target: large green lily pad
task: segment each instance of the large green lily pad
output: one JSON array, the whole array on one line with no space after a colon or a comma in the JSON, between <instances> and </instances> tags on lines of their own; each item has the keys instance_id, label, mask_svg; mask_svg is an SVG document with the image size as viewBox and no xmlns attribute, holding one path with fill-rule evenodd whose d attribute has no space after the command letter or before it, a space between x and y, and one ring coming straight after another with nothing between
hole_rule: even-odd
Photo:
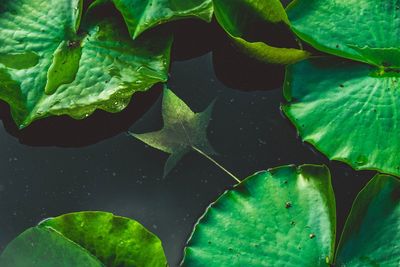
<instances>
[{"instance_id":1,"label":"large green lily pad","mask_svg":"<svg viewBox=\"0 0 400 267\"><path fill-rule=\"evenodd\" d=\"M58 266L73 267L77 266L88 267L106 266L135 267L133 266L165 267L167 263L160 240L137 222L126 218L115 216L109 213L101 212L79 212L65 215L44 221L36 227L28 229L8 245L0 257L0 265L6 267L53 267Z\"/></svg>"},{"instance_id":2,"label":"large green lily pad","mask_svg":"<svg viewBox=\"0 0 400 267\"><path fill-rule=\"evenodd\" d=\"M333 256L336 228L335 202L328 169L322 166L304 165L299 167L285 166L258 173L248 178L231 190L227 191L214 203L209 207L196 226L187 246L182 266L310 266L331 266L350 267L354 266L373 267L380 266L395 267L400 265L399 236L400 218L400 182L398 178L385 175L376 175L360 193L354 203L340 242L336 260Z\"/></svg>"},{"instance_id":3,"label":"large green lily pad","mask_svg":"<svg viewBox=\"0 0 400 267\"><path fill-rule=\"evenodd\" d=\"M314 59L288 67L285 85L285 97L288 102L284 107L284 111L297 128L303 140L308 141L330 158L346 162L356 169L372 169L391 174L400 175L400 142L398 138L400 131L399 125L400 104L399 100L400 32L399 1L351 0L309 0L296 0L287 9L292 28L298 36L320 50L328 53L366 63L365 65L337 60L329 58Z\"/></svg>"},{"instance_id":4,"label":"large green lily pad","mask_svg":"<svg viewBox=\"0 0 400 267\"><path fill-rule=\"evenodd\" d=\"M378 66L385 66L400 67L400 18L399 13L400 5L400 1L354 0L294 0L287 9L287 12L294 32L302 39L308 42L316 48L322 51L348 58L372 64Z\"/></svg>"},{"instance_id":5,"label":"large green lily pad","mask_svg":"<svg viewBox=\"0 0 400 267\"><path fill-rule=\"evenodd\" d=\"M280 1L278 0L214 0L215 15L219 23L231 38L236 46L243 52L251 57L263 62L278 64L289 64L307 58L310 54L303 50L287 47L276 47L276 45L286 45L287 40L293 41L294 38L289 30L289 22L285 11ZM280 35L285 36L285 43L275 44L266 42L263 40L270 38L270 41ZM272 36L255 37L254 32L265 31Z\"/></svg>"},{"instance_id":6,"label":"large green lily pad","mask_svg":"<svg viewBox=\"0 0 400 267\"><path fill-rule=\"evenodd\" d=\"M331 159L342 161L347 163L357 170L371 169L396 175L400 175L400 80L397 73L385 74L375 68L364 64L329 57L303 61L288 67L284 87L284 93L287 103L283 106L283 110L296 127L302 139L310 143Z\"/></svg>"},{"instance_id":7,"label":"large green lily pad","mask_svg":"<svg viewBox=\"0 0 400 267\"><path fill-rule=\"evenodd\" d=\"M335 202L328 169L321 166L305 165L300 167L290 166L285 166L258 173L244 180L232 190L227 191L213 204L209 208L196 226L192 236L185 251L183 266L282 266L326 266L326 262L333 262L336 220L335 219Z\"/></svg>"},{"instance_id":8,"label":"large green lily pad","mask_svg":"<svg viewBox=\"0 0 400 267\"><path fill-rule=\"evenodd\" d=\"M129 29L130 34L134 39L147 30L164 23L176 20L190 18L198 18L210 23L213 13L213 4L212 0L97 0L93 3L92 7L104 4L105 3L112 2L115 6L122 14Z\"/></svg>"},{"instance_id":9,"label":"large green lily pad","mask_svg":"<svg viewBox=\"0 0 400 267\"><path fill-rule=\"evenodd\" d=\"M156 83L166 81L167 77L171 39L163 34L147 36L136 41L132 41L121 18L114 15L97 20L86 17L85 23L81 23L82 1L76 0L5 0L0 2L0 99L9 103L14 120L21 128L40 118L49 116L66 114L78 119L89 116L95 109L102 109L111 112L117 112L125 108L134 92L146 90Z\"/></svg>"}]
</instances>

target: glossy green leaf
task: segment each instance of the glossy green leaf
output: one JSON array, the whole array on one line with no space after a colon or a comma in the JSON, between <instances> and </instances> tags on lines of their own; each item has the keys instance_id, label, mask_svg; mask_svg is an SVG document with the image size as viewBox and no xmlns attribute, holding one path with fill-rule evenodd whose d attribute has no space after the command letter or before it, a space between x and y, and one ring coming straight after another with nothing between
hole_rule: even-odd
<instances>
[{"instance_id":1,"label":"glossy green leaf","mask_svg":"<svg viewBox=\"0 0 400 267\"><path fill-rule=\"evenodd\" d=\"M229 35L240 50L251 57L267 63L282 64L289 64L307 58L309 53L301 49L275 47L262 41L254 39L251 35L258 29L265 29L273 28L270 33L274 39L277 34L287 33L291 37L288 30L288 18L282 5L279 0L223 0L214 0L215 15L219 23Z\"/></svg>"},{"instance_id":2,"label":"glossy green leaf","mask_svg":"<svg viewBox=\"0 0 400 267\"><path fill-rule=\"evenodd\" d=\"M400 176L400 101L400 78L397 72L385 73L376 68L365 64L330 58L319 58L304 61L288 67L284 89L285 97L288 103L283 106L284 112L296 127L302 139L310 143L331 159L342 161L347 163L357 170L371 169Z\"/></svg>"},{"instance_id":3,"label":"glossy green leaf","mask_svg":"<svg viewBox=\"0 0 400 267\"><path fill-rule=\"evenodd\" d=\"M65 238L54 230L47 228L36 227L34 228L30 228L10 243L0 256L0 266L5 267L73 267L77 266L84 267L105 267L102 263L84 249L73 242Z\"/></svg>"},{"instance_id":4,"label":"glossy green leaf","mask_svg":"<svg viewBox=\"0 0 400 267\"><path fill-rule=\"evenodd\" d=\"M285 87L285 96L289 103L283 109L295 125L303 139L311 143L330 158L346 162L356 169L373 169L396 175L400 175L400 158L398 154L400 143L397 137L400 132L399 124L400 120L399 116L400 106L398 101L400 54L400 41L399 32L400 20L398 13L400 6L400 1L377 1L371 0L351 1L337 0L333 1L323 0L295 0L287 10L293 29L299 37L321 50L332 54L375 65L373 69L365 65L330 59L316 59L289 67Z\"/></svg>"},{"instance_id":5,"label":"glossy green leaf","mask_svg":"<svg viewBox=\"0 0 400 267\"><path fill-rule=\"evenodd\" d=\"M380 66L389 67L400 67L400 18L399 13L400 5L400 1L355 0L295 0L287 9L288 15L291 22L292 28L298 36L320 50L336 55Z\"/></svg>"},{"instance_id":6,"label":"glossy green leaf","mask_svg":"<svg viewBox=\"0 0 400 267\"><path fill-rule=\"evenodd\" d=\"M335 202L328 169L322 166L304 165L299 167L285 166L258 173L246 179L233 189L226 192L214 203L209 207L205 214L198 222L186 248L183 266L206 266L210 267L235 266L327 266L327 262L332 262L334 246L336 221L335 214Z\"/></svg>"},{"instance_id":7,"label":"glossy green leaf","mask_svg":"<svg viewBox=\"0 0 400 267\"><path fill-rule=\"evenodd\" d=\"M102 212L83 212L69 214L45 221L39 225L54 229L70 240L78 244L89 251L99 259L106 266L166 266L167 262L163 250L161 242L157 237L145 229L142 225L135 221L108 213Z\"/></svg>"},{"instance_id":8,"label":"glossy green leaf","mask_svg":"<svg viewBox=\"0 0 400 267\"><path fill-rule=\"evenodd\" d=\"M156 83L166 81L167 77L171 39L164 35L148 35L133 43L121 18L115 16L103 17L96 21L87 19L84 25L80 25L82 6L82 0L5 0L0 2L0 99L9 103L13 118L20 127L25 127L35 120L48 116L66 114L78 119L86 117L96 109L101 109L111 112L117 112L125 108L134 92L146 90Z\"/></svg>"},{"instance_id":9,"label":"glossy green leaf","mask_svg":"<svg viewBox=\"0 0 400 267\"><path fill-rule=\"evenodd\" d=\"M80 212L65 215L44 221L37 226L26 231L9 244L0 257L0 266L9 267L53 267L57 266L73 267L77 266L88 267L106 266L111 267L133 267L137 266L156 267L166 267L167 263L160 240L137 222L132 220L104 212Z\"/></svg>"},{"instance_id":10,"label":"glossy green leaf","mask_svg":"<svg viewBox=\"0 0 400 267\"><path fill-rule=\"evenodd\" d=\"M212 0L97 0L91 5L94 7L109 2L113 2L115 6L122 14L129 29L130 34L134 39L147 30L164 23L176 20L188 18L198 18L208 22L210 22L213 14L213 7Z\"/></svg>"},{"instance_id":11,"label":"glossy green leaf","mask_svg":"<svg viewBox=\"0 0 400 267\"><path fill-rule=\"evenodd\" d=\"M400 180L392 176L377 174L359 194L354 203L344 229L335 259L333 254L336 230L335 200L331 184L329 171L325 166L304 165L299 167L284 166L257 173L223 194L219 199L208 208L195 227L186 249L182 266L309 266L372 267L381 266L394 267L400 265Z\"/></svg>"},{"instance_id":12,"label":"glossy green leaf","mask_svg":"<svg viewBox=\"0 0 400 267\"><path fill-rule=\"evenodd\" d=\"M349 217L347 220L339 245L336 260L336 266L357 267L379 266L390 267L396 267L400 266L400 179L385 175L376 175L359 194L354 203Z\"/></svg>"},{"instance_id":13,"label":"glossy green leaf","mask_svg":"<svg viewBox=\"0 0 400 267\"><path fill-rule=\"evenodd\" d=\"M207 139L207 128L210 120L214 101L208 108L202 112L198 113L193 112L188 106L169 89L165 89L164 92L162 106L162 114L164 123L164 127L159 131L140 134L132 133L133 136L147 144L155 148L165 152L171 154L165 165L164 171L164 175L168 174L182 157L193 149L197 150L209 155L215 154L214 150Z\"/></svg>"}]
</instances>

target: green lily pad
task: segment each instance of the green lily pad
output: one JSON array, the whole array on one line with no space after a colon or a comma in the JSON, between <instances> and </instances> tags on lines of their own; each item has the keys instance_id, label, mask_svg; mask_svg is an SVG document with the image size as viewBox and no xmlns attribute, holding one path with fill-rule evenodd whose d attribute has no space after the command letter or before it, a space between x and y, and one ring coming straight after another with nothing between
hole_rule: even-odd
<instances>
[{"instance_id":1,"label":"green lily pad","mask_svg":"<svg viewBox=\"0 0 400 267\"><path fill-rule=\"evenodd\" d=\"M35 227L27 230L10 243L0 256L0 265L3 267L50 267L61 266L70 267L74 266L93 267L105 267L102 263L84 249L61 235L52 229Z\"/></svg>"},{"instance_id":2,"label":"green lily pad","mask_svg":"<svg viewBox=\"0 0 400 267\"><path fill-rule=\"evenodd\" d=\"M131 133L132 136L153 147L169 154L171 154L165 165L164 172L165 177L175 166L183 156L193 150L198 151L207 155L212 155L216 153L207 138L207 129L209 124L214 103L210 104L208 108L202 112L198 113L193 112L185 103L170 90L166 88L164 90L162 106L162 114L164 123L164 127L159 131L139 134L135 133Z\"/></svg>"},{"instance_id":3,"label":"green lily pad","mask_svg":"<svg viewBox=\"0 0 400 267\"><path fill-rule=\"evenodd\" d=\"M339 56L372 64L377 66L392 67L400 67L400 20L399 13L400 3L396 1L354 0L294 0L287 9L287 12L294 32L302 39L322 51Z\"/></svg>"},{"instance_id":4,"label":"green lily pad","mask_svg":"<svg viewBox=\"0 0 400 267\"><path fill-rule=\"evenodd\" d=\"M347 220L338 248L336 259L336 266L344 266L348 267L359 266L376 266L395 267L400 266L400 227L400 180L391 176L383 175L376 175L370 182L359 194L354 203L350 214Z\"/></svg>"},{"instance_id":5,"label":"green lily pad","mask_svg":"<svg viewBox=\"0 0 400 267\"><path fill-rule=\"evenodd\" d=\"M284 91L288 104L284 106L285 113L295 125L302 139L312 144L329 158L346 162L356 169L371 169L400 176L400 142L397 137L400 133L399 121L400 104L398 100L400 56L400 19L398 15L400 4L396 1L384 1L364 0L358 1L296 0L287 9L292 28L299 37L324 52L366 63L372 66L326 58L314 59L288 67Z\"/></svg>"},{"instance_id":6,"label":"green lily pad","mask_svg":"<svg viewBox=\"0 0 400 267\"><path fill-rule=\"evenodd\" d=\"M85 23L81 23L82 1L76 0L5 0L0 3L0 98L10 104L13 119L22 129L35 120L53 115L68 115L78 119L88 117L95 109L102 109L111 112L117 112L125 108L134 92L148 90L154 83L167 81L171 38L164 34L148 35L134 42L127 32L123 20L117 16L103 17L97 20L86 17Z\"/></svg>"},{"instance_id":7,"label":"green lily pad","mask_svg":"<svg viewBox=\"0 0 400 267\"><path fill-rule=\"evenodd\" d=\"M374 67L365 64L327 57L303 61L288 67L284 87L284 94L287 102L283 107L283 111L296 127L302 139L310 143L331 159L342 161L347 163L357 170L364 170L371 169L400 176L400 138L400 104L398 100L400 96L400 78L398 73L382 73Z\"/></svg>"},{"instance_id":8,"label":"green lily pad","mask_svg":"<svg viewBox=\"0 0 400 267\"><path fill-rule=\"evenodd\" d=\"M333 266L346 267L355 266L372 267L381 266L394 267L400 265L399 237L400 217L400 182L398 178L385 175L376 175L357 197L345 227L339 246L336 261L333 256L336 230L335 200L331 184L329 170L324 166L304 165L299 167L285 166L258 173L248 178L231 190L226 192L208 208L195 227L186 249L182 266L326 266Z\"/></svg>"},{"instance_id":9,"label":"green lily pad","mask_svg":"<svg viewBox=\"0 0 400 267\"><path fill-rule=\"evenodd\" d=\"M278 64L290 64L309 57L309 53L303 50L292 48L275 47L274 44L268 44L252 36L256 29L268 29L269 34L275 38L278 35L287 35L285 37L294 39L289 30L289 24L287 16L283 7L279 0L250 0L246 1L238 0L214 0L215 15L219 23L231 38L236 46L244 53L262 62Z\"/></svg>"},{"instance_id":10,"label":"green lily pad","mask_svg":"<svg viewBox=\"0 0 400 267\"><path fill-rule=\"evenodd\" d=\"M322 166L304 165L297 168L293 166L285 166L258 173L244 180L232 190L225 192L215 203L211 205L196 226L185 251L185 256L182 266L317 266L324 266L333 260L336 221L335 216L335 202L328 169Z\"/></svg>"},{"instance_id":11,"label":"green lily pad","mask_svg":"<svg viewBox=\"0 0 400 267\"><path fill-rule=\"evenodd\" d=\"M190 18L198 18L208 22L210 22L213 14L213 5L212 0L155 0L97 0L91 5L94 7L105 3L112 2L115 6L122 14L128 27L131 36L135 39L145 31L161 24L176 20Z\"/></svg>"},{"instance_id":12,"label":"green lily pad","mask_svg":"<svg viewBox=\"0 0 400 267\"><path fill-rule=\"evenodd\" d=\"M28 229L8 245L0 257L0 265L6 267L24 267L85 266L110 266L119 266L123 267L144 266L165 267L167 263L160 240L137 222L126 218L115 216L109 213L101 212L79 212L65 215L44 221L36 227Z\"/></svg>"}]
</instances>

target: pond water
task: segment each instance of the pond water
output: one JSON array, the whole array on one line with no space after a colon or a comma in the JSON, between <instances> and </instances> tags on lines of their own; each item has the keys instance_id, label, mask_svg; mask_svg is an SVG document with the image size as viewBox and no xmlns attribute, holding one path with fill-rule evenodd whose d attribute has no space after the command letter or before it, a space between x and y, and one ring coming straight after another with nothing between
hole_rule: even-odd
<instances>
[{"instance_id":1,"label":"pond water","mask_svg":"<svg viewBox=\"0 0 400 267\"><path fill-rule=\"evenodd\" d=\"M214 165L196 153L188 154L166 178L162 178L163 167L168 155L154 149L127 135L126 130L141 132L159 129L162 125L160 109L160 98L161 86L156 86L151 92L134 98L130 106L120 114L108 114L98 112L84 122L76 122L68 118L49 119L36 123L22 132L18 131L11 121L7 105L1 103L0 114L4 127L0 128L0 250L21 232L46 218L70 212L88 210L98 210L111 212L137 220L161 238L171 266L177 266L181 259L185 243L196 221L210 203L235 183L232 179ZM202 111L213 99L217 100L208 132L210 141L219 154L215 159L239 177L243 178L257 171L288 164L316 163L328 165L332 173L338 212L338 232L339 234L355 196L372 176L374 172L356 172L342 163L328 161L325 157L300 140L294 128L280 112L280 104L284 101L282 95L283 67L262 66L237 54L224 39L219 39L220 34L214 25L193 22L178 34L175 46L169 87L195 111Z\"/></svg>"}]
</instances>

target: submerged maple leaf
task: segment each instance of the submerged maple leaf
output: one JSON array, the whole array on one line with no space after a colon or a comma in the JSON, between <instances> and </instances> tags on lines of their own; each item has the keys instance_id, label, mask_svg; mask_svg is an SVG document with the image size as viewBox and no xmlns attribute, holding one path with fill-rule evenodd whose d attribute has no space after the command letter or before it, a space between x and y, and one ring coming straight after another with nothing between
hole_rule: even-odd
<instances>
[{"instance_id":1,"label":"submerged maple leaf","mask_svg":"<svg viewBox=\"0 0 400 267\"><path fill-rule=\"evenodd\" d=\"M130 134L147 144L155 148L165 152L171 154L166 163L164 169L164 177L174 168L177 163L184 155L193 150L197 151L207 157L216 153L207 138L207 130L211 117L212 110L215 102L214 100L203 112L197 113L193 112L185 103L170 90L166 88L164 91L162 105L162 112L164 125L161 130L154 132L140 134L132 133Z\"/></svg>"}]
</instances>

